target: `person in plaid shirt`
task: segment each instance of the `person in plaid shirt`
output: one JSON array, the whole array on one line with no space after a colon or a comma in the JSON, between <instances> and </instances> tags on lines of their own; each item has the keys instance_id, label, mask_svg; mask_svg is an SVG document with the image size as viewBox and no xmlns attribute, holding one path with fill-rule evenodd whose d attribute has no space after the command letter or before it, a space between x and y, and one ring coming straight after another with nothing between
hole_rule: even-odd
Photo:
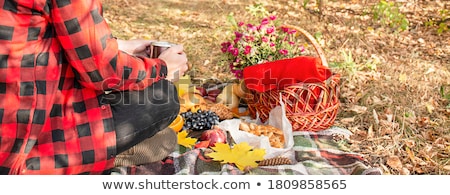
<instances>
[{"instance_id":1,"label":"person in plaid shirt","mask_svg":"<svg viewBox=\"0 0 450 195\"><path fill-rule=\"evenodd\" d=\"M187 70L187 59L182 46L177 45L164 52L155 60L142 55L148 42L128 42L128 45L118 45L123 42L115 39L102 15L101 1L95 0L0 0L0 174L108 174L114 166L114 160L117 154L124 151L164 129L174 120L179 111L178 95L172 82ZM137 43L142 44L134 51L121 51Z\"/></svg>"}]
</instances>

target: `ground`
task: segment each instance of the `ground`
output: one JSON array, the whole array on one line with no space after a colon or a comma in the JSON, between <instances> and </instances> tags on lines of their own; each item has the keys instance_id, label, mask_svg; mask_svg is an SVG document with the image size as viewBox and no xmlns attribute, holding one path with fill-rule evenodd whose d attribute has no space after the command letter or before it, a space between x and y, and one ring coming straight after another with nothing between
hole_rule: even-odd
<instances>
[{"instance_id":1,"label":"ground","mask_svg":"<svg viewBox=\"0 0 450 195\"><path fill-rule=\"evenodd\" d=\"M450 39L449 20L450 2L443 0L387 1L396 3L395 5L381 4L379 0L321 0L262 0L258 1L240 0L193 0L189 1L175 0L156 1L152 0L104 0L104 14L115 36L122 39L131 39L138 38L169 41L184 44L192 68L188 74L196 81L215 79L224 82L233 78L227 67L220 62L221 56L220 45L230 33L227 17L231 12L239 20L246 21L249 17L246 7L259 2L269 11L274 13L286 23L303 28L315 36L323 50L330 65L334 71L342 75L341 88L341 106L335 125L349 129L354 135L348 140L341 140L353 151L364 155L372 166L381 168L385 174L450 174ZM392 9L390 13L391 18L408 22L405 29L401 29L400 23L391 22L383 23L385 18L375 18L374 13L383 13L374 9L376 5L399 9L399 13Z\"/></svg>"}]
</instances>

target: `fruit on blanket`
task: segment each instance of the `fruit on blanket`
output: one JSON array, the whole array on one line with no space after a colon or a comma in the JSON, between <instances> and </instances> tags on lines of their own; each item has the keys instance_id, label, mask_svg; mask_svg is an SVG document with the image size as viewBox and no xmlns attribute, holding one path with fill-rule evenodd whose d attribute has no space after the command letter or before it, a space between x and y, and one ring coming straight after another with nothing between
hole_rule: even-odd
<instances>
[{"instance_id":1,"label":"fruit on blanket","mask_svg":"<svg viewBox=\"0 0 450 195\"><path fill-rule=\"evenodd\" d=\"M226 86L225 86L222 91L216 98L216 103L221 103L225 105L230 109L235 108L239 106L239 97L235 94L233 92L233 86L234 85L230 84Z\"/></svg>"},{"instance_id":2,"label":"fruit on blanket","mask_svg":"<svg viewBox=\"0 0 450 195\"><path fill-rule=\"evenodd\" d=\"M184 120L182 116L181 115L177 115L177 116L173 122L169 125L169 129L170 128L176 132L178 132L182 130L184 124Z\"/></svg>"},{"instance_id":3,"label":"fruit on blanket","mask_svg":"<svg viewBox=\"0 0 450 195\"><path fill-rule=\"evenodd\" d=\"M209 130L205 130L201 135L200 140L203 141L209 141L209 143L208 147L214 147L216 143L227 143L226 135L223 130L216 126L213 127L213 128Z\"/></svg>"},{"instance_id":4,"label":"fruit on blanket","mask_svg":"<svg viewBox=\"0 0 450 195\"><path fill-rule=\"evenodd\" d=\"M204 111L200 109L199 109L195 112L190 111L186 112L180 114L184 119L184 124L183 129L189 130L188 129L195 131L199 131L211 129L214 125L218 125L219 123L219 116L215 113L211 111Z\"/></svg>"}]
</instances>

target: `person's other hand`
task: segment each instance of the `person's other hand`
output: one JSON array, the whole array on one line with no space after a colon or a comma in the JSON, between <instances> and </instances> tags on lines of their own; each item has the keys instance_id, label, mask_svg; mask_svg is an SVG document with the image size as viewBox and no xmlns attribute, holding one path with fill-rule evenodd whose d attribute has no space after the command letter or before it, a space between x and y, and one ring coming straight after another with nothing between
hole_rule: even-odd
<instances>
[{"instance_id":1,"label":"person's other hand","mask_svg":"<svg viewBox=\"0 0 450 195\"><path fill-rule=\"evenodd\" d=\"M129 54L139 56L145 57L149 57L149 53L150 54L148 49L153 41L155 40L146 40L140 39L137 39L133 40L117 40L118 42L119 50L123 51Z\"/></svg>"},{"instance_id":2,"label":"person's other hand","mask_svg":"<svg viewBox=\"0 0 450 195\"><path fill-rule=\"evenodd\" d=\"M181 76L183 76L188 69L188 61L182 45L173 45L173 46L164 51L160 54L158 58L162 60L166 63L168 71L168 74L166 78L167 79L174 82L178 80Z\"/></svg>"}]
</instances>

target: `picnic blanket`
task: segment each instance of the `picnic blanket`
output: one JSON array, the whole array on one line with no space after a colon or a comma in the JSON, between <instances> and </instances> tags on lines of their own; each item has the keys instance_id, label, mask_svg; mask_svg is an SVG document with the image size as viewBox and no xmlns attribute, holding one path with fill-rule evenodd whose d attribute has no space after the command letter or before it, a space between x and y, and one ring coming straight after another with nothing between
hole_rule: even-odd
<instances>
[{"instance_id":1,"label":"picnic blanket","mask_svg":"<svg viewBox=\"0 0 450 195\"><path fill-rule=\"evenodd\" d=\"M332 128L319 132L294 132L294 145L293 149L295 160L290 164L286 164L271 166L262 166L246 171L242 171L232 164L223 164L205 157L205 149L192 149L186 151L181 147L160 162L139 165L116 167L111 174L132 175L381 175L382 171L377 168L370 167L363 155L351 152L342 142L342 139L335 139L339 137L347 138L352 132L338 127L330 127Z\"/></svg>"}]
</instances>

